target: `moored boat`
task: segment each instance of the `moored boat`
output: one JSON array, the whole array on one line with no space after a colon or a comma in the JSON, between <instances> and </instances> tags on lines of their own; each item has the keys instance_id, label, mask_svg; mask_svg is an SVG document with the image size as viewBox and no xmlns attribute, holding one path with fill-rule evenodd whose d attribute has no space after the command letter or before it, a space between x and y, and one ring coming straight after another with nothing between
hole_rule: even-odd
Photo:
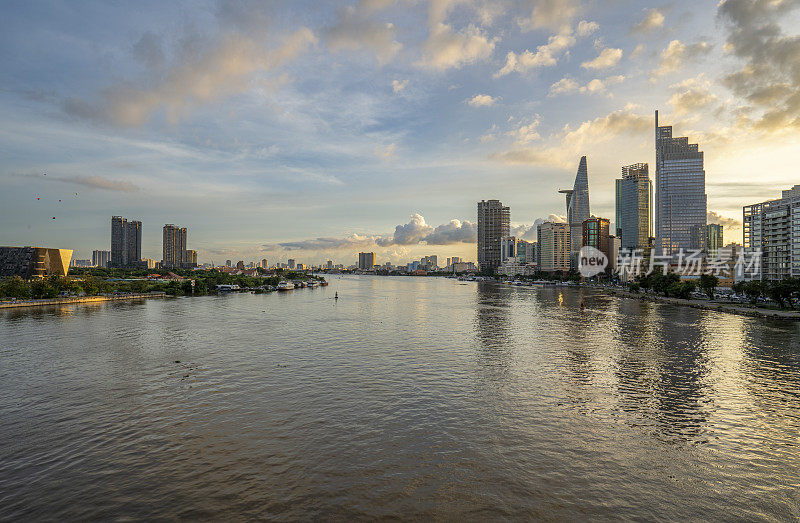
<instances>
[{"instance_id":1,"label":"moored boat","mask_svg":"<svg viewBox=\"0 0 800 523\"><path fill-rule=\"evenodd\" d=\"M278 284L277 289L279 291L283 291L292 290L295 288L294 284L290 281L282 281Z\"/></svg>"}]
</instances>

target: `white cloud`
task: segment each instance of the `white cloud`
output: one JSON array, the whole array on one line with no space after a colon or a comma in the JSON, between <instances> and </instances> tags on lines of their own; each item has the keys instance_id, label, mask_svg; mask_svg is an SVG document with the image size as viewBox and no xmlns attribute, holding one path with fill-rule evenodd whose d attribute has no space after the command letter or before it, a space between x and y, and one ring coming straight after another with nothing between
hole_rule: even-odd
<instances>
[{"instance_id":1,"label":"white cloud","mask_svg":"<svg viewBox=\"0 0 800 523\"><path fill-rule=\"evenodd\" d=\"M596 78L590 81L585 85L581 86L578 82L569 77L565 77L551 85L550 91L548 96L554 96L567 93L576 92L594 94L606 92L607 87L623 82L627 78L623 75L616 75L607 77L603 79Z\"/></svg>"},{"instance_id":2,"label":"white cloud","mask_svg":"<svg viewBox=\"0 0 800 523\"><path fill-rule=\"evenodd\" d=\"M568 29L558 34L549 37L548 43L537 47L535 53L528 50L518 54L512 51L507 54L506 63L502 68L494 74L495 78L509 74L512 72L524 73L532 69L543 67L548 67L556 65L558 56L563 52L575 45L576 39Z\"/></svg>"},{"instance_id":3,"label":"white cloud","mask_svg":"<svg viewBox=\"0 0 800 523\"><path fill-rule=\"evenodd\" d=\"M407 87L409 83L409 82L408 78L404 80L393 80L392 83L393 92L398 93L402 91Z\"/></svg>"},{"instance_id":4,"label":"white cloud","mask_svg":"<svg viewBox=\"0 0 800 523\"><path fill-rule=\"evenodd\" d=\"M421 67L440 70L446 70L452 68L459 68L464 65L487 59L492 56L498 38L490 38L478 27L471 25L462 31L454 31L451 26L439 22L431 31L428 38L422 45L422 58L416 63Z\"/></svg>"},{"instance_id":5,"label":"white cloud","mask_svg":"<svg viewBox=\"0 0 800 523\"><path fill-rule=\"evenodd\" d=\"M672 40L667 47L661 53L659 67L651 73L655 77L679 70L683 66L690 60L710 52L711 50L711 45L702 41L688 45L683 43L678 40Z\"/></svg>"},{"instance_id":6,"label":"white cloud","mask_svg":"<svg viewBox=\"0 0 800 523\"><path fill-rule=\"evenodd\" d=\"M540 120L537 116L531 123L522 123L516 128L505 134L514 138L514 143L518 145L525 145L533 141L539 140L541 137L537 130L540 124Z\"/></svg>"},{"instance_id":7,"label":"white cloud","mask_svg":"<svg viewBox=\"0 0 800 523\"><path fill-rule=\"evenodd\" d=\"M493 105L497 102L498 98L489 95L483 94L477 94L472 98L466 101L470 106L475 107L488 107Z\"/></svg>"},{"instance_id":8,"label":"white cloud","mask_svg":"<svg viewBox=\"0 0 800 523\"><path fill-rule=\"evenodd\" d=\"M599 30L599 25L592 21L588 22L583 20L578 23L577 27L576 32L579 37L585 37L590 35Z\"/></svg>"},{"instance_id":9,"label":"white cloud","mask_svg":"<svg viewBox=\"0 0 800 523\"><path fill-rule=\"evenodd\" d=\"M387 161L395 158L396 154L396 143L392 143L385 146L375 146L374 153L377 157Z\"/></svg>"},{"instance_id":10,"label":"white cloud","mask_svg":"<svg viewBox=\"0 0 800 523\"><path fill-rule=\"evenodd\" d=\"M531 13L529 17L519 19L518 22L522 30L528 31L543 28L558 29L570 24L578 13L579 8L579 4L578 0L526 0L525 3L528 4Z\"/></svg>"},{"instance_id":11,"label":"white cloud","mask_svg":"<svg viewBox=\"0 0 800 523\"><path fill-rule=\"evenodd\" d=\"M592 60L585 62L581 64L583 68L592 69L601 69L613 67L619 62L623 55L623 50L616 48L604 48L597 57Z\"/></svg>"},{"instance_id":12,"label":"white cloud","mask_svg":"<svg viewBox=\"0 0 800 523\"><path fill-rule=\"evenodd\" d=\"M631 32L634 33L645 34L650 32L663 26L665 18L662 12L654 8L646 11L645 17L631 28Z\"/></svg>"}]
</instances>

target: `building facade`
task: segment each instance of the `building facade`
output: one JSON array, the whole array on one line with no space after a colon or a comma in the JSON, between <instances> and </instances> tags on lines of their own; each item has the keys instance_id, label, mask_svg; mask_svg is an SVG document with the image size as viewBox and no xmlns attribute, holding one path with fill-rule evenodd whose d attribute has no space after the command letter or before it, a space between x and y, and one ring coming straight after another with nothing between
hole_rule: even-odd
<instances>
[{"instance_id":1,"label":"building facade","mask_svg":"<svg viewBox=\"0 0 800 523\"><path fill-rule=\"evenodd\" d=\"M187 262L187 229L184 227L179 227L172 224L166 224L163 228L162 255L162 267L167 268L180 268L185 266Z\"/></svg>"},{"instance_id":2,"label":"building facade","mask_svg":"<svg viewBox=\"0 0 800 523\"><path fill-rule=\"evenodd\" d=\"M760 279L771 280L779 280L790 277L800 277L800 185L796 185L791 189L782 191L782 198L743 207L743 247L746 253L761 249Z\"/></svg>"},{"instance_id":3,"label":"building facade","mask_svg":"<svg viewBox=\"0 0 800 523\"><path fill-rule=\"evenodd\" d=\"M568 272L570 269L571 249L571 226L567 223L546 222L539 225L537 230L538 240L538 270L545 272Z\"/></svg>"},{"instance_id":4,"label":"building facade","mask_svg":"<svg viewBox=\"0 0 800 523\"><path fill-rule=\"evenodd\" d=\"M659 254L674 255L681 249L687 250L691 249L691 232L693 227L707 224L707 197L705 191L705 177L703 151L699 151L699 144L690 144L687 137L672 137L672 126L659 126L657 110L655 116L656 171L655 222L656 249Z\"/></svg>"},{"instance_id":5,"label":"building facade","mask_svg":"<svg viewBox=\"0 0 800 523\"><path fill-rule=\"evenodd\" d=\"M100 267L104 268L109 266L110 262L111 252L106 250L94 250L92 257L92 265L95 267Z\"/></svg>"},{"instance_id":6,"label":"building facade","mask_svg":"<svg viewBox=\"0 0 800 523\"><path fill-rule=\"evenodd\" d=\"M25 246L27 247L0 247L0 278L19 276L24 279L40 279L51 275L66 276L68 272L73 251L68 249L61 249Z\"/></svg>"},{"instance_id":7,"label":"building facade","mask_svg":"<svg viewBox=\"0 0 800 523\"><path fill-rule=\"evenodd\" d=\"M502 263L501 248L501 241L503 237L510 235L510 207L504 207L499 200L482 201L477 203L478 213L477 223L478 227L477 252L478 265L481 271L493 271Z\"/></svg>"},{"instance_id":8,"label":"building facade","mask_svg":"<svg viewBox=\"0 0 800 523\"><path fill-rule=\"evenodd\" d=\"M358 268L361 270L369 270L374 268L376 257L374 252L363 252L359 253L358 264Z\"/></svg>"},{"instance_id":9,"label":"building facade","mask_svg":"<svg viewBox=\"0 0 800 523\"><path fill-rule=\"evenodd\" d=\"M653 192L647 163L639 163L622 167L622 177L616 180L616 195L615 234L620 240L621 247L625 249L644 249L648 248L653 226L652 209Z\"/></svg>"},{"instance_id":10,"label":"building facade","mask_svg":"<svg viewBox=\"0 0 800 523\"><path fill-rule=\"evenodd\" d=\"M112 216L111 227L111 247L109 265L113 267L136 267L141 265L141 259L142 223L139 221L130 221L120 216Z\"/></svg>"},{"instance_id":11,"label":"building facade","mask_svg":"<svg viewBox=\"0 0 800 523\"><path fill-rule=\"evenodd\" d=\"M591 215L590 208L587 159L585 155L580 160L576 176L574 182L573 189L569 190L560 190L559 192L566 195L566 210L567 222L570 226L571 258L571 262L576 268L577 260L577 254L581 247L582 239L582 225L585 220L589 219Z\"/></svg>"},{"instance_id":12,"label":"building facade","mask_svg":"<svg viewBox=\"0 0 800 523\"><path fill-rule=\"evenodd\" d=\"M582 223L582 246L590 246L602 252L610 260L611 256L609 227L611 221L605 218L592 217Z\"/></svg>"}]
</instances>

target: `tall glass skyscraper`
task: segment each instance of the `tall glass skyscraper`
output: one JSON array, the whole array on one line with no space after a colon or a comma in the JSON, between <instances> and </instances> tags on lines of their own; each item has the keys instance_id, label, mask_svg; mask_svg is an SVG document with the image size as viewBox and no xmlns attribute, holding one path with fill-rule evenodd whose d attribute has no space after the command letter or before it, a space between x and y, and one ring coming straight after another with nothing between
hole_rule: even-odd
<instances>
[{"instance_id":1,"label":"tall glass skyscraper","mask_svg":"<svg viewBox=\"0 0 800 523\"><path fill-rule=\"evenodd\" d=\"M705 191L705 173L703 165L703 152L699 150L698 144L690 144L687 137L672 137L672 126L658 126L658 110L655 114L656 182L656 251L668 255L675 254L680 249L688 250L692 248L692 229L697 226L707 224L707 197Z\"/></svg>"},{"instance_id":2,"label":"tall glass skyscraper","mask_svg":"<svg viewBox=\"0 0 800 523\"><path fill-rule=\"evenodd\" d=\"M580 251L582 244L582 232L583 222L591 217L590 211L588 177L587 158L581 157L578 169L572 190L560 190L559 192L566 195L567 222L570 226L570 242L574 260L576 261L574 254Z\"/></svg>"},{"instance_id":3,"label":"tall glass skyscraper","mask_svg":"<svg viewBox=\"0 0 800 523\"><path fill-rule=\"evenodd\" d=\"M620 240L620 247L627 249L646 249L649 245L649 239L652 233L652 183L649 177L648 163L640 163L622 167L622 178L616 180L616 233Z\"/></svg>"},{"instance_id":4,"label":"tall glass skyscraper","mask_svg":"<svg viewBox=\"0 0 800 523\"><path fill-rule=\"evenodd\" d=\"M510 235L510 207L504 207L498 199L478 202L478 216L477 223L478 227L477 250L478 263L481 270L489 270L494 271L501 263L501 242L502 238Z\"/></svg>"}]
</instances>

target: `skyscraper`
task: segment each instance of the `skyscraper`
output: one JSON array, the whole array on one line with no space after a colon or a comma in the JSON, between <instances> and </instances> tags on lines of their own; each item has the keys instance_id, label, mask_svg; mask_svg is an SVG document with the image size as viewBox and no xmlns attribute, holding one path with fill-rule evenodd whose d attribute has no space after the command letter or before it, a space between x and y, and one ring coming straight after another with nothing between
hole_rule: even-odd
<instances>
[{"instance_id":1,"label":"skyscraper","mask_svg":"<svg viewBox=\"0 0 800 523\"><path fill-rule=\"evenodd\" d=\"M537 231L539 252L538 253L538 260L539 270L546 272L554 272L558 271L565 272L570 271L571 244L571 228L569 224L565 223L544 222L538 226Z\"/></svg>"},{"instance_id":2,"label":"skyscraper","mask_svg":"<svg viewBox=\"0 0 800 523\"><path fill-rule=\"evenodd\" d=\"M92 265L96 267L108 267L110 260L110 251L104 250L94 250L92 257Z\"/></svg>"},{"instance_id":3,"label":"skyscraper","mask_svg":"<svg viewBox=\"0 0 800 523\"><path fill-rule=\"evenodd\" d=\"M129 221L120 216L112 216L111 245L111 251L110 266L117 267L124 267L139 266L141 263L141 251L142 225L140 221Z\"/></svg>"},{"instance_id":4,"label":"skyscraper","mask_svg":"<svg viewBox=\"0 0 800 523\"><path fill-rule=\"evenodd\" d=\"M184 266L186 262L187 229L176 226L172 224L166 224L163 228L163 236L162 249L163 253L162 266L172 268L179 268Z\"/></svg>"},{"instance_id":5,"label":"skyscraper","mask_svg":"<svg viewBox=\"0 0 800 523\"><path fill-rule=\"evenodd\" d=\"M698 144L690 144L687 137L672 137L672 126L659 126L657 110L655 116L656 180L655 210L656 250L665 255L675 254L680 249L692 249L691 232L693 227L707 224L707 197L705 191L705 177L703 152L699 150Z\"/></svg>"},{"instance_id":6,"label":"skyscraper","mask_svg":"<svg viewBox=\"0 0 800 523\"><path fill-rule=\"evenodd\" d=\"M498 199L478 202L478 228L477 249L478 263L481 271L494 271L501 263L501 238L510 235L510 207L504 207Z\"/></svg>"},{"instance_id":7,"label":"skyscraper","mask_svg":"<svg viewBox=\"0 0 800 523\"><path fill-rule=\"evenodd\" d=\"M605 218L592 217L583 222L582 227L582 246L590 246L604 253L609 261L611 258L611 254L609 228L609 220Z\"/></svg>"},{"instance_id":8,"label":"skyscraper","mask_svg":"<svg viewBox=\"0 0 800 523\"><path fill-rule=\"evenodd\" d=\"M652 183L649 178L648 164L640 163L622 167L622 178L616 180L616 234L620 239L620 246L624 249L647 249L652 232Z\"/></svg>"},{"instance_id":9,"label":"skyscraper","mask_svg":"<svg viewBox=\"0 0 800 523\"><path fill-rule=\"evenodd\" d=\"M582 232L583 222L591 217L590 209L589 194L587 161L586 156L582 156L580 160L578 169L572 190L560 190L559 192L566 195L567 222L570 227L570 250L572 254L572 258L571 262L575 264L577 260L576 256L581 247L582 241Z\"/></svg>"},{"instance_id":10,"label":"skyscraper","mask_svg":"<svg viewBox=\"0 0 800 523\"><path fill-rule=\"evenodd\" d=\"M368 270L373 268L375 264L375 252L363 252L359 253L358 268L362 270Z\"/></svg>"}]
</instances>

